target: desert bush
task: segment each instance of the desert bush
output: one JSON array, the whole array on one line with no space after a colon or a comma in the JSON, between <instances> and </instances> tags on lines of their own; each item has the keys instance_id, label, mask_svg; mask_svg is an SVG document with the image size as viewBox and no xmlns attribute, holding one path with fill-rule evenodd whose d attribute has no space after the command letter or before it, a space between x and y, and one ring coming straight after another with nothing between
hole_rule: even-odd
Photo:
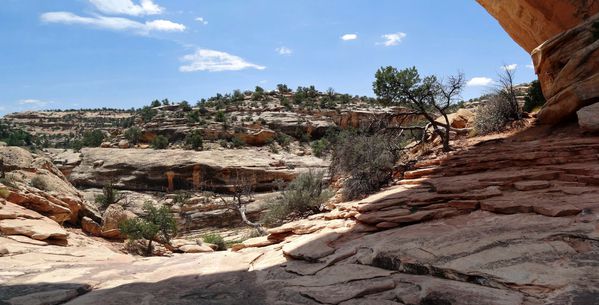
<instances>
[{"instance_id":1,"label":"desert bush","mask_svg":"<svg viewBox=\"0 0 599 305\"><path fill-rule=\"evenodd\" d=\"M202 150L203 148L203 139L202 134L200 130L194 130L193 132L187 135L185 140L186 144L186 145L190 146L193 150Z\"/></svg>"},{"instance_id":2,"label":"desert bush","mask_svg":"<svg viewBox=\"0 0 599 305\"><path fill-rule=\"evenodd\" d=\"M226 116L224 112L222 111L218 111L215 116L215 121L220 122L226 122Z\"/></svg>"},{"instance_id":3,"label":"desert bush","mask_svg":"<svg viewBox=\"0 0 599 305\"><path fill-rule=\"evenodd\" d=\"M171 212L169 207L163 205L159 208L157 208L150 202L146 202L143 207L144 214L138 218L128 219L119 224L119 228L122 234L126 236L131 241L146 240L147 244L145 250L145 255L150 256L153 250L152 244L153 240L162 243L168 243L172 237L176 234L176 222Z\"/></svg>"},{"instance_id":4,"label":"desert bush","mask_svg":"<svg viewBox=\"0 0 599 305\"><path fill-rule=\"evenodd\" d=\"M99 147L104 140L105 135L104 134L101 130L95 129L96 130L88 131L84 132L82 138L82 145L85 147Z\"/></svg>"},{"instance_id":5,"label":"desert bush","mask_svg":"<svg viewBox=\"0 0 599 305\"><path fill-rule=\"evenodd\" d=\"M108 183L104 185L102 190L102 194L95 196L95 202L99 205L101 209L105 209L112 204L116 204L123 199L123 195L114 188L114 184L112 182L108 182Z\"/></svg>"},{"instance_id":6,"label":"desert bush","mask_svg":"<svg viewBox=\"0 0 599 305\"><path fill-rule=\"evenodd\" d=\"M477 134L482 135L491 133L501 131L507 123L516 119L518 110L515 110L505 98L500 94L489 96L489 100L477 109L474 125L474 129Z\"/></svg>"},{"instance_id":7,"label":"desert bush","mask_svg":"<svg viewBox=\"0 0 599 305\"><path fill-rule=\"evenodd\" d=\"M311 146L313 154L317 157L321 157L328 151L330 147L330 143L327 139L323 138L316 141L312 142Z\"/></svg>"},{"instance_id":8,"label":"desert bush","mask_svg":"<svg viewBox=\"0 0 599 305\"><path fill-rule=\"evenodd\" d=\"M370 135L351 132L344 132L339 135L333 148L332 161L330 168L333 175L343 175L348 177L344 182L343 195L346 200L351 200L373 192L377 190L390 180L395 163L398 159L398 154L395 147L390 143L390 139L383 134L378 134Z\"/></svg>"},{"instance_id":9,"label":"desert bush","mask_svg":"<svg viewBox=\"0 0 599 305\"><path fill-rule=\"evenodd\" d=\"M130 127L132 128L128 128L124 133L124 137L132 144L138 144L141 139L142 135L142 131L140 128L136 127Z\"/></svg>"},{"instance_id":10,"label":"desert bush","mask_svg":"<svg viewBox=\"0 0 599 305\"><path fill-rule=\"evenodd\" d=\"M152 140L151 144L154 149L165 149L168 147L169 143L168 139L165 136L159 135Z\"/></svg>"},{"instance_id":11,"label":"desert bush","mask_svg":"<svg viewBox=\"0 0 599 305\"><path fill-rule=\"evenodd\" d=\"M190 104L188 104L190 103L189 102L185 101L185 100L181 102L180 101L179 106L184 112L188 112L192 110L192 108Z\"/></svg>"},{"instance_id":12,"label":"desert bush","mask_svg":"<svg viewBox=\"0 0 599 305\"><path fill-rule=\"evenodd\" d=\"M41 176L37 175L33 177L30 182L30 185L40 190L48 190L48 186L45 180Z\"/></svg>"},{"instance_id":13,"label":"desert bush","mask_svg":"<svg viewBox=\"0 0 599 305\"><path fill-rule=\"evenodd\" d=\"M275 141L285 150L287 151L289 150L289 146L292 141L292 137L289 136L289 135L282 133L277 133L275 137Z\"/></svg>"},{"instance_id":14,"label":"desert bush","mask_svg":"<svg viewBox=\"0 0 599 305\"><path fill-rule=\"evenodd\" d=\"M262 218L262 222L268 226L278 225L288 219L303 217L319 211L322 204L328 200L332 196L332 192L327 188L323 180L324 176L323 172L310 171L299 175L281 192L280 198L268 206L268 210Z\"/></svg>"},{"instance_id":15,"label":"desert bush","mask_svg":"<svg viewBox=\"0 0 599 305\"><path fill-rule=\"evenodd\" d=\"M531 112L538 108L542 107L546 101L544 96L542 90L539 80L534 80L531 84L530 88L529 88L525 97L525 103L522 109L527 112Z\"/></svg>"},{"instance_id":16,"label":"desert bush","mask_svg":"<svg viewBox=\"0 0 599 305\"><path fill-rule=\"evenodd\" d=\"M223 251L227 249L226 243L225 242L223 238L219 234L213 233L209 233L211 234L206 234L202 236L202 238L203 242L211 244L217 245L217 251Z\"/></svg>"},{"instance_id":17,"label":"desert bush","mask_svg":"<svg viewBox=\"0 0 599 305\"><path fill-rule=\"evenodd\" d=\"M231 140L231 147L236 149L241 148L245 146L246 146L246 144L241 138L237 137L233 137Z\"/></svg>"},{"instance_id":18,"label":"desert bush","mask_svg":"<svg viewBox=\"0 0 599 305\"><path fill-rule=\"evenodd\" d=\"M154 116L155 117L157 114L159 112L151 107L145 106L138 111L139 114L142 118L145 123L150 122Z\"/></svg>"}]
</instances>

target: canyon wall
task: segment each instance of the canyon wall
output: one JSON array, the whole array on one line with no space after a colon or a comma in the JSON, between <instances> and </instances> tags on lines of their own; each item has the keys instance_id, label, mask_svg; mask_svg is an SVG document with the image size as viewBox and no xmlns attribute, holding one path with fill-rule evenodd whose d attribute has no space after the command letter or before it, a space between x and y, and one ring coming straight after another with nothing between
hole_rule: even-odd
<instances>
[{"instance_id":1,"label":"canyon wall","mask_svg":"<svg viewBox=\"0 0 599 305\"><path fill-rule=\"evenodd\" d=\"M599 0L477 0L501 25L517 43L532 55L536 72L539 76L543 88L543 92L548 102L539 114L540 123L555 124L573 116L578 109L599 101L599 41Z\"/></svg>"}]
</instances>

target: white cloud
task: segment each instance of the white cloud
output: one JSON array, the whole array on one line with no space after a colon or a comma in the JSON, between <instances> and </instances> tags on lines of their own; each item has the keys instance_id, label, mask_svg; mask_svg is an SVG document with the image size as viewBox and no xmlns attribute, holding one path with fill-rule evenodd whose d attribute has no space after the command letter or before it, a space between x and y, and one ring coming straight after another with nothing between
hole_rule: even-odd
<instances>
[{"instance_id":1,"label":"white cloud","mask_svg":"<svg viewBox=\"0 0 599 305\"><path fill-rule=\"evenodd\" d=\"M486 77L475 77L473 78L467 82L467 86L473 87L482 86L488 86L494 83L494 80L490 78Z\"/></svg>"},{"instance_id":2,"label":"white cloud","mask_svg":"<svg viewBox=\"0 0 599 305\"><path fill-rule=\"evenodd\" d=\"M526 67L530 69L534 69L534 67L535 69L534 64L527 64Z\"/></svg>"},{"instance_id":3,"label":"white cloud","mask_svg":"<svg viewBox=\"0 0 599 305\"><path fill-rule=\"evenodd\" d=\"M391 46L395 46L399 44L407 35L408 34L401 32L397 32L399 33L393 33L380 36L385 39L385 41L379 44L382 44L387 47Z\"/></svg>"},{"instance_id":4,"label":"white cloud","mask_svg":"<svg viewBox=\"0 0 599 305\"><path fill-rule=\"evenodd\" d=\"M345 35L341 36L341 39L345 41L355 40L359 37L358 36L357 34L343 34Z\"/></svg>"},{"instance_id":5,"label":"white cloud","mask_svg":"<svg viewBox=\"0 0 599 305\"><path fill-rule=\"evenodd\" d=\"M41 15L41 20L49 23L76 24L92 26L94 27L119 31L133 31L142 34L146 34L151 31L183 31L187 28L184 25L165 20L146 21L145 23L138 22L130 19L118 17L94 16L96 17L84 17L68 12L49 12Z\"/></svg>"},{"instance_id":6,"label":"white cloud","mask_svg":"<svg viewBox=\"0 0 599 305\"><path fill-rule=\"evenodd\" d=\"M516 64L511 64L509 65L505 65L501 67L502 70L509 71L513 71L517 69L518 65Z\"/></svg>"},{"instance_id":7,"label":"white cloud","mask_svg":"<svg viewBox=\"0 0 599 305\"><path fill-rule=\"evenodd\" d=\"M147 22L145 24L148 29L148 30L167 31L183 31L187 28L184 25L172 22L168 20L164 20L160 19L159 20L155 20Z\"/></svg>"},{"instance_id":8,"label":"white cloud","mask_svg":"<svg viewBox=\"0 0 599 305\"><path fill-rule=\"evenodd\" d=\"M198 17L196 18L195 19L195 20L204 25L207 25L208 24L208 20L207 22L203 17Z\"/></svg>"},{"instance_id":9,"label":"white cloud","mask_svg":"<svg viewBox=\"0 0 599 305\"><path fill-rule=\"evenodd\" d=\"M153 2L153 0L141 0L139 4L135 4L132 0L89 0L91 4L92 4L100 11L107 14L120 14L136 16L147 15L154 15L162 13L164 9Z\"/></svg>"},{"instance_id":10,"label":"white cloud","mask_svg":"<svg viewBox=\"0 0 599 305\"><path fill-rule=\"evenodd\" d=\"M36 99L24 99L19 101L17 103L25 108L32 109L39 109L55 102L51 101L47 101Z\"/></svg>"},{"instance_id":11,"label":"white cloud","mask_svg":"<svg viewBox=\"0 0 599 305\"><path fill-rule=\"evenodd\" d=\"M276 52L281 55L289 55L293 53L293 50L287 47L283 46L275 49Z\"/></svg>"},{"instance_id":12,"label":"white cloud","mask_svg":"<svg viewBox=\"0 0 599 305\"><path fill-rule=\"evenodd\" d=\"M178 69L182 72L206 71L210 72L231 71L235 71L247 69L251 69L264 70L266 67L254 64L246 61L242 58L228 53L214 50L204 49L198 49L195 53L189 54L181 58L182 62L187 63L183 65Z\"/></svg>"}]
</instances>

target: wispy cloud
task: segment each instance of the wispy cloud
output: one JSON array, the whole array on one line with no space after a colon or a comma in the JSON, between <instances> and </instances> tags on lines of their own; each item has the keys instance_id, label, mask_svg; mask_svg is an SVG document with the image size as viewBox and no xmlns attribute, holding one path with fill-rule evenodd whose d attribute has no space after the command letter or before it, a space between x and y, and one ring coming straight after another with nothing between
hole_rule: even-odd
<instances>
[{"instance_id":1,"label":"wispy cloud","mask_svg":"<svg viewBox=\"0 0 599 305\"><path fill-rule=\"evenodd\" d=\"M381 37L385 39L385 41L378 44L381 44L387 47L391 46L395 46L402 42L402 41L407 35L406 33L400 32L396 32L398 33L385 34L381 36Z\"/></svg>"},{"instance_id":2,"label":"wispy cloud","mask_svg":"<svg viewBox=\"0 0 599 305\"><path fill-rule=\"evenodd\" d=\"M287 47L283 46L275 49L276 52L281 55L291 55L293 52L293 50Z\"/></svg>"},{"instance_id":3,"label":"wispy cloud","mask_svg":"<svg viewBox=\"0 0 599 305\"><path fill-rule=\"evenodd\" d=\"M488 86L493 84L494 82L494 80L490 78L486 77L474 77L467 82L467 86L473 87Z\"/></svg>"},{"instance_id":4,"label":"wispy cloud","mask_svg":"<svg viewBox=\"0 0 599 305\"><path fill-rule=\"evenodd\" d=\"M32 109L40 109L44 108L49 105L55 103L52 101L48 101L36 99L24 99L18 101L18 105L22 106L20 108L25 110Z\"/></svg>"},{"instance_id":5,"label":"wispy cloud","mask_svg":"<svg viewBox=\"0 0 599 305\"><path fill-rule=\"evenodd\" d=\"M358 35L356 34L343 34L345 35L341 36L341 40L348 41L354 40L358 39Z\"/></svg>"},{"instance_id":6,"label":"wispy cloud","mask_svg":"<svg viewBox=\"0 0 599 305\"><path fill-rule=\"evenodd\" d=\"M185 63L184 65L180 66L179 71L184 72L206 71L210 72L231 71L235 71L247 69L251 69L264 70L266 67L251 63L238 56L220 51L205 49L198 49L195 53L189 54L181 58L181 61Z\"/></svg>"},{"instance_id":7,"label":"wispy cloud","mask_svg":"<svg viewBox=\"0 0 599 305\"><path fill-rule=\"evenodd\" d=\"M207 22L203 17L198 17L196 18L195 19L195 20L204 25L207 25L208 24L208 20Z\"/></svg>"},{"instance_id":8,"label":"wispy cloud","mask_svg":"<svg viewBox=\"0 0 599 305\"><path fill-rule=\"evenodd\" d=\"M534 67L535 69L534 64L527 64L526 67L530 69L534 69Z\"/></svg>"},{"instance_id":9,"label":"wispy cloud","mask_svg":"<svg viewBox=\"0 0 599 305\"><path fill-rule=\"evenodd\" d=\"M100 11L107 14L121 14L134 16L149 15L154 15L162 13L164 9L153 2L153 0L141 0L139 4L135 4L132 0L88 0L92 4Z\"/></svg>"},{"instance_id":10,"label":"wispy cloud","mask_svg":"<svg viewBox=\"0 0 599 305\"><path fill-rule=\"evenodd\" d=\"M103 29L106 29L118 31L132 31L141 34L146 34L152 31L177 32L183 31L186 29L185 25L176 23L166 20L159 20L147 21L144 23L138 22L130 19L118 17L108 17L104 16L84 17L68 12L48 12L42 14L40 18L43 22L52 23L58 23L71 25L74 24L85 25Z\"/></svg>"},{"instance_id":11,"label":"wispy cloud","mask_svg":"<svg viewBox=\"0 0 599 305\"><path fill-rule=\"evenodd\" d=\"M518 65L516 64L511 64L509 65L505 65L501 67L500 68L505 71L513 71L517 69Z\"/></svg>"}]
</instances>

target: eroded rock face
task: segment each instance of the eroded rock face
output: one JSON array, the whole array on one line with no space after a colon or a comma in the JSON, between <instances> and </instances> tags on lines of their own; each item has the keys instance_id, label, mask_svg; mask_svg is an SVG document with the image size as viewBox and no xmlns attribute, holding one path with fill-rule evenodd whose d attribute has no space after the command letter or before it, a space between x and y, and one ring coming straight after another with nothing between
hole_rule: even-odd
<instances>
[{"instance_id":1,"label":"eroded rock face","mask_svg":"<svg viewBox=\"0 0 599 305\"><path fill-rule=\"evenodd\" d=\"M593 0L503 0L499 1L493 0L477 0L487 11L497 19L502 26L513 39L529 53L549 39L561 33L573 28L599 12L599 1Z\"/></svg>"},{"instance_id":2,"label":"eroded rock face","mask_svg":"<svg viewBox=\"0 0 599 305\"><path fill-rule=\"evenodd\" d=\"M146 150L138 149L134 150L90 148L82 149L82 161L80 165L73 169L70 179L75 185L83 187L102 187L107 183L112 181L118 188L141 191L164 191L202 189L225 191L229 189L237 178L237 173L243 177L251 177L256 186L256 190L273 190L277 179L288 181L292 180L299 171L311 168L322 169L326 168L326 163L321 159L309 156L300 157L291 154L279 155L271 155L263 150L238 150L204 151L199 152L179 150Z\"/></svg>"},{"instance_id":3,"label":"eroded rock face","mask_svg":"<svg viewBox=\"0 0 599 305\"><path fill-rule=\"evenodd\" d=\"M596 27L599 21L599 0L572 0L568 1L558 0L477 0L490 14L494 16L513 39L527 51L532 54L536 72L539 76L547 103L539 114L540 122L547 124L556 124L573 115L578 109L598 101L599 97L599 43L596 35Z\"/></svg>"}]
</instances>

